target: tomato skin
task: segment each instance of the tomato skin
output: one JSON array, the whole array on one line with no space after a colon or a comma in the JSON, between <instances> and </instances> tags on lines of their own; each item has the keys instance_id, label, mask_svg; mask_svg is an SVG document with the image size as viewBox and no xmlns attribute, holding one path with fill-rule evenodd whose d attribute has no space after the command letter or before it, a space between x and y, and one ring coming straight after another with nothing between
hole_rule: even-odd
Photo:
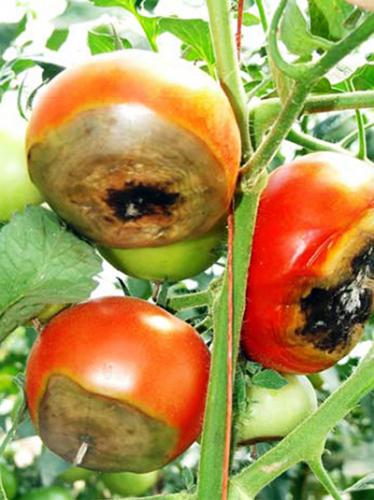
<instances>
[{"instance_id":1,"label":"tomato skin","mask_svg":"<svg viewBox=\"0 0 374 500\"><path fill-rule=\"evenodd\" d=\"M251 443L276 439L283 438L308 416L317 409L317 397L312 385L306 376L285 375L288 384L279 389L270 389L250 384L247 388L247 398L250 403L249 410L239 415L237 423L238 431L238 441L241 443Z\"/></svg>"},{"instance_id":2,"label":"tomato skin","mask_svg":"<svg viewBox=\"0 0 374 500\"><path fill-rule=\"evenodd\" d=\"M119 248L152 247L166 245L207 233L225 214L234 192L239 169L241 149L239 129L227 97L216 81L190 63L146 51L131 49L92 57L84 63L61 73L46 88L37 102L30 120L27 139L30 175L54 210L83 234L102 246ZM66 88L73 90L67 94Z\"/></svg>"},{"instance_id":3,"label":"tomato skin","mask_svg":"<svg viewBox=\"0 0 374 500\"><path fill-rule=\"evenodd\" d=\"M60 486L51 486L47 487L43 487L34 489L21 496L19 500L73 500L73 496L70 491Z\"/></svg>"},{"instance_id":4,"label":"tomato skin","mask_svg":"<svg viewBox=\"0 0 374 500\"><path fill-rule=\"evenodd\" d=\"M358 7L372 11L374 11L374 0L346 0L350 3Z\"/></svg>"},{"instance_id":5,"label":"tomato skin","mask_svg":"<svg viewBox=\"0 0 374 500\"><path fill-rule=\"evenodd\" d=\"M194 239L180 241L166 246L130 249L100 248L101 255L111 263L114 267L128 275L141 279L163 281L163 280L174 281L178 281L195 276L209 267L218 259L225 233L224 228L220 225L206 234Z\"/></svg>"},{"instance_id":6,"label":"tomato skin","mask_svg":"<svg viewBox=\"0 0 374 500\"><path fill-rule=\"evenodd\" d=\"M119 495L128 496L141 496L148 492L153 487L154 487L158 480L158 471L154 471L146 474L138 474L126 472L122 473L104 473L101 475L101 479L110 491Z\"/></svg>"},{"instance_id":7,"label":"tomato skin","mask_svg":"<svg viewBox=\"0 0 374 500\"><path fill-rule=\"evenodd\" d=\"M0 222L7 222L14 212L21 211L29 204L38 204L42 202L42 197L35 186L31 182L27 169L27 165L24 148L24 138L21 133L12 132L7 129L0 128L0 184L1 188L0 193Z\"/></svg>"},{"instance_id":8,"label":"tomato skin","mask_svg":"<svg viewBox=\"0 0 374 500\"><path fill-rule=\"evenodd\" d=\"M11 500L16 496L18 485L17 479L15 474L9 468L2 464L0 464L0 472L2 484L8 499Z\"/></svg>"},{"instance_id":9,"label":"tomato skin","mask_svg":"<svg viewBox=\"0 0 374 500\"><path fill-rule=\"evenodd\" d=\"M56 315L44 329L32 348L26 371L26 392L31 418L43 437L46 410L42 412L44 397L48 392L49 383L56 374L75 383L83 390L89 392L93 404L95 399L109 401L109 407L122 403L173 431L174 440L167 444L167 457L163 458L155 455L154 461L143 463L140 455L139 464L128 470L135 472L148 472L160 461L169 461L181 453L195 440L201 429L210 359L209 351L197 333L191 326L158 307L140 299L116 297L107 297L71 307ZM82 467L115 471L126 470L114 460L114 465L95 466L96 462L87 465L83 460ZM87 423L80 423L72 432L82 436L80 425L87 427ZM107 429L119 442L123 443L123 436ZM126 456L126 446L121 444L119 453ZM134 430L130 430L132 434L140 431ZM69 455L66 459L70 460L74 458ZM45 440L49 438L48 431Z\"/></svg>"},{"instance_id":10,"label":"tomato skin","mask_svg":"<svg viewBox=\"0 0 374 500\"><path fill-rule=\"evenodd\" d=\"M312 299L324 293L332 300L327 294L346 281L350 283L356 257L367 248L372 248L374 232L374 170L372 166L350 157L332 153L318 153L308 155L278 169L272 173L261 198L255 232L247 288L247 303L242 332L242 343L247 356L271 368L288 373L311 373L325 369L349 352L361 336L362 326L372 307L372 292L370 284L352 289L352 305L355 301L354 293L364 293L367 304L365 311L359 309L351 313L363 318L350 326L342 323L341 328L346 328L342 337L332 328L325 329L324 322L331 321L329 317L319 317L323 324L320 329L316 322L322 302ZM344 290L340 290L340 302L336 300L340 315L332 308L337 324L340 316L349 322L351 318L342 300ZM363 306L361 298L358 305Z\"/></svg>"}]
</instances>

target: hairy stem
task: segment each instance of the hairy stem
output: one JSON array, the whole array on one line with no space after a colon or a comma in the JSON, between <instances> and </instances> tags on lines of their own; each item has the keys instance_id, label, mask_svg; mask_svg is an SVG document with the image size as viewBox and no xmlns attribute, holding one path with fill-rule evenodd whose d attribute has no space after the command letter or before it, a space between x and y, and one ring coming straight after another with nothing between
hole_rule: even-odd
<instances>
[{"instance_id":1,"label":"hairy stem","mask_svg":"<svg viewBox=\"0 0 374 500\"><path fill-rule=\"evenodd\" d=\"M302 132L297 131L293 128L288 134L286 139L291 142L311 151L330 151L344 154L348 154L346 150L338 145L316 138Z\"/></svg>"},{"instance_id":2,"label":"hairy stem","mask_svg":"<svg viewBox=\"0 0 374 500\"><path fill-rule=\"evenodd\" d=\"M216 57L216 62L218 77L222 86L226 93L231 103L241 132L242 148L242 154L245 159L251 153L252 149L249 139L248 108L246 96L243 84L240 75L240 70L237 61L237 53L235 43L235 39L231 25L230 10L230 4L229 0L207 0L210 21L210 25Z\"/></svg>"}]
</instances>

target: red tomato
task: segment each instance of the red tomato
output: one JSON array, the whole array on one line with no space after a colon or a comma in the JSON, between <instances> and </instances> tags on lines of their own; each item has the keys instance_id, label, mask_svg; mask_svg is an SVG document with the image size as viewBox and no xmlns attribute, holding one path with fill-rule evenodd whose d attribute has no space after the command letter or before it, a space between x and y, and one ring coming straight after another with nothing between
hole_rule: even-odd
<instances>
[{"instance_id":1,"label":"red tomato","mask_svg":"<svg viewBox=\"0 0 374 500\"><path fill-rule=\"evenodd\" d=\"M325 369L347 354L361 337L363 325L373 309L374 239L374 166L347 156L331 153L317 153L308 155L274 171L262 195L255 232L247 289L247 303L242 334L243 347L249 357L279 371L294 373L309 373Z\"/></svg>"},{"instance_id":2,"label":"red tomato","mask_svg":"<svg viewBox=\"0 0 374 500\"><path fill-rule=\"evenodd\" d=\"M44 443L53 451L68 461L73 461L82 444L88 448L79 465L94 470L145 472L158 469L180 454L196 439L201 429L208 377L210 356L207 347L192 327L159 307L139 299L116 297L110 297L91 301L66 309L51 320L33 346L26 371L26 393L31 417Z\"/></svg>"}]
</instances>

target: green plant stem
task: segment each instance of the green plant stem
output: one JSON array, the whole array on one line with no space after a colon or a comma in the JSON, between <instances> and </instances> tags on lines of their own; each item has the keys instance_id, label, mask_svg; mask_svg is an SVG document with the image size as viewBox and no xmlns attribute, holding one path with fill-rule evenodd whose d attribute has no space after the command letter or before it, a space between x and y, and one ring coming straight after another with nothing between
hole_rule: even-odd
<instances>
[{"instance_id":1,"label":"green plant stem","mask_svg":"<svg viewBox=\"0 0 374 500\"><path fill-rule=\"evenodd\" d=\"M210 289L198 292L180 295L175 296L170 298L167 303L168 307L176 311L194 308L195 307L200 307L209 306L211 302L212 298L212 294Z\"/></svg>"},{"instance_id":2,"label":"green plant stem","mask_svg":"<svg viewBox=\"0 0 374 500\"><path fill-rule=\"evenodd\" d=\"M311 83L307 81L295 85L274 123L271 130L254 154L244 166L242 169L242 174L256 173L260 172L267 166L278 150L282 141L288 134L295 120L302 110L304 105L304 102L311 88Z\"/></svg>"},{"instance_id":3,"label":"green plant stem","mask_svg":"<svg viewBox=\"0 0 374 500\"><path fill-rule=\"evenodd\" d=\"M353 373L320 407L314 414L309 417L275 447L261 457L253 464L234 477L231 482L232 488L232 500L238 498L236 491L245 491L248 496L245 498L253 498L265 486L293 465L301 461L315 464L320 457L328 434L340 420L344 418L357 404L364 396L374 389L374 346L372 346L368 353Z\"/></svg>"},{"instance_id":4,"label":"green plant stem","mask_svg":"<svg viewBox=\"0 0 374 500\"><path fill-rule=\"evenodd\" d=\"M346 147L348 146L357 138L358 134L358 130L356 129L353 131L341 140L339 144L342 147ZM370 122L366 124L364 124L364 130L366 131L374 127L374 122Z\"/></svg>"},{"instance_id":5,"label":"green plant stem","mask_svg":"<svg viewBox=\"0 0 374 500\"><path fill-rule=\"evenodd\" d=\"M269 133L262 142L256 152L245 165L242 169L243 174L247 174L252 171L257 172L265 168L277 152L280 145L285 136L289 133L294 121L301 112L304 106L304 102L314 83L319 79L355 48L362 43L374 33L374 14L370 14L357 29L346 36L343 40L336 44L312 67L308 68L308 73L305 73L303 78L295 82L294 87L274 123ZM282 14L287 0L282 0L279 5L276 14L278 17L278 23ZM276 37L276 28L273 20L275 31L272 36Z\"/></svg>"},{"instance_id":6,"label":"green plant stem","mask_svg":"<svg viewBox=\"0 0 374 500\"><path fill-rule=\"evenodd\" d=\"M227 0L207 0L211 30L216 58L216 63L218 78L229 99L235 114L240 129L242 144L242 154L243 158L247 158L253 150L249 140L248 108L246 95L243 84L241 79L239 66L237 60L237 54L234 35L231 27L230 18L230 2Z\"/></svg>"},{"instance_id":7,"label":"green plant stem","mask_svg":"<svg viewBox=\"0 0 374 500\"><path fill-rule=\"evenodd\" d=\"M255 0L256 5L259 13L261 24L264 32L266 33L268 29L268 24L265 9L262 0Z\"/></svg>"},{"instance_id":8,"label":"green plant stem","mask_svg":"<svg viewBox=\"0 0 374 500\"><path fill-rule=\"evenodd\" d=\"M271 59L282 73L293 79L298 80L306 78L306 72L311 67L310 63L304 64L287 63L280 52L277 38L279 25L287 4L287 0L281 0L275 12L270 25L268 37L268 53Z\"/></svg>"},{"instance_id":9,"label":"green plant stem","mask_svg":"<svg viewBox=\"0 0 374 500\"><path fill-rule=\"evenodd\" d=\"M308 464L310 468L319 481L324 487L329 494L336 500L342 500L341 496L335 485L324 467L320 458L314 460L308 460Z\"/></svg>"},{"instance_id":10,"label":"green plant stem","mask_svg":"<svg viewBox=\"0 0 374 500\"><path fill-rule=\"evenodd\" d=\"M287 136L287 140L293 143L301 146L311 151L330 151L338 153L347 154L346 150L338 145L333 144L329 142L316 138L302 132L296 131L295 129L291 129Z\"/></svg>"},{"instance_id":11,"label":"green plant stem","mask_svg":"<svg viewBox=\"0 0 374 500\"><path fill-rule=\"evenodd\" d=\"M357 129L359 142L359 149L357 155L358 158L364 160L367 158L367 151L366 138L364 122L363 117L361 111L357 109L355 112L357 125ZM346 85L348 90L354 92L355 90L354 85L352 79L349 79Z\"/></svg>"}]
</instances>

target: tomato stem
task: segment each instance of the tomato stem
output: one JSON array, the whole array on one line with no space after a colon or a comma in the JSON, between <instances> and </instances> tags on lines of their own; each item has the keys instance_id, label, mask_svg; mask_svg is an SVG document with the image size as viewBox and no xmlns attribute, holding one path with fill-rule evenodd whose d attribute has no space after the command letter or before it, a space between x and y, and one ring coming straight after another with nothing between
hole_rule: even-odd
<instances>
[{"instance_id":1,"label":"tomato stem","mask_svg":"<svg viewBox=\"0 0 374 500\"><path fill-rule=\"evenodd\" d=\"M294 129L291 129L286 138L286 140L303 147L310 151L330 151L343 154L350 154L340 146L314 137Z\"/></svg>"},{"instance_id":2,"label":"tomato stem","mask_svg":"<svg viewBox=\"0 0 374 500\"><path fill-rule=\"evenodd\" d=\"M359 149L357 155L358 158L364 160L367 158L367 150L366 139L365 128L363 118L361 111L357 109L355 111L357 126L357 130L359 142ZM354 84L351 77L346 84L347 90L354 92L355 90Z\"/></svg>"},{"instance_id":3,"label":"tomato stem","mask_svg":"<svg viewBox=\"0 0 374 500\"><path fill-rule=\"evenodd\" d=\"M237 53L235 45L235 39L231 25L230 4L229 0L207 0L207 5L209 13L210 25L216 59L217 74L220 82L229 99L235 114L240 129L242 145L242 154L243 158L247 158L252 151L252 147L249 138L248 108L246 95L240 74L240 69L237 60Z\"/></svg>"},{"instance_id":4,"label":"tomato stem","mask_svg":"<svg viewBox=\"0 0 374 500\"><path fill-rule=\"evenodd\" d=\"M239 63L240 61L241 44L242 32L243 13L244 9L244 0L238 0L237 17L237 29L235 37L236 41L237 53Z\"/></svg>"},{"instance_id":5,"label":"tomato stem","mask_svg":"<svg viewBox=\"0 0 374 500\"><path fill-rule=\"evenodd\" d=\"M320 458L316 460L309 460L308 464L310 468L314 474L330 495L336 500L343 500L340 494L328 473L324 467Z\"/></svg>"},{"instance_id":6,"label":"tomato stem","mask_svg":"<svg viewBox=\"0 0 374 500\"><path fill-rule=\"evenodd\" d=\"M264 32L267 32L268 28L268 24L265 9L262 0L255 0L256 5L259 13L261 24Z\"/></svg>"}]
</instances>

